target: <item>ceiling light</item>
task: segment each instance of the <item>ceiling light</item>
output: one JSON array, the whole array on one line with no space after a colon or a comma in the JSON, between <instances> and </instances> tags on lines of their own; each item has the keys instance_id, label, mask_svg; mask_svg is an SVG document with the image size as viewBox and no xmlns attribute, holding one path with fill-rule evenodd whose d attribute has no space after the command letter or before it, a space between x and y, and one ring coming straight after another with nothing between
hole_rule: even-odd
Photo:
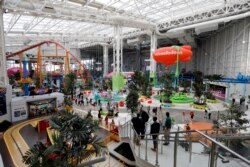
<instances>
[{"instance_id":1,"label":"ceiling light","mask_svg":"<svg viewBox=\"0 0 250 167\"><path fill-rule=\"evenodd\" d=\"M65 2L72 5L81 6L82 6L82 4L74 2L68 1Z\"/></svg>"}]
</instances>

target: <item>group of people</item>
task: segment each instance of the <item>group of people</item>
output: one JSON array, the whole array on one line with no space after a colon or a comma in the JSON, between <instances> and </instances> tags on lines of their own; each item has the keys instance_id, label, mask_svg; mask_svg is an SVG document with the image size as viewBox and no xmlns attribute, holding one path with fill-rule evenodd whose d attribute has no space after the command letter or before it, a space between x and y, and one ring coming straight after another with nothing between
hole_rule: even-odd
<instances>
[{"instance_id":1,"label":"group of people","mask_svg":"<svg viewBox=\"0 0 250 167\"><path fill-rule=\"evenodd\" d=\"M164 145L169 145L170 136L170 132L172 125L172 120L170 116L169 112L166 112L166 118L164 122L164 123L161 124L157 117L155 115L153 118L153 122L150 127L150 135L152 136L153 140L153 148L150 148L154 151L156 151L158 147L158 136L160 132L162 126L162 128L164 132L164 136L165 140ZM137 134L134 138L134 142L138 145L140 144L140 139L144 139L145 136L146 126L147 121L148 123L149 117L148 113L143 110L141 110L138 114L137 112L137 117L135 117L131 120L133 124L133 126Z\"/></svg>"},{"instance_id":2,"label":"group of people","mask_svg":"<svg viewBox=\"0 0 250 167\"><path fill-rule=\"evenodd\" d=\"M204 111L205 113L204 117L205 119L209 119L210 121L211 117L211 112L208 112L206 108Z\"/></svg>"}]
</instances>

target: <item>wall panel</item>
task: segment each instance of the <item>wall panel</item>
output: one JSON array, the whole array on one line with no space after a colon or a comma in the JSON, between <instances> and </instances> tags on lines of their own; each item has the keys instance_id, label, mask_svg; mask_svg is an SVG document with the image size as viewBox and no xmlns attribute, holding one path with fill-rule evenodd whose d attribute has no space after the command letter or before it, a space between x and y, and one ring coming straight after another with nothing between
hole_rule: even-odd
<instances>
[{"instance_id":1,"label":"wall panel","mask_svg":"<svg viewBox=\"0 0 250 167\"><path fill-rule=\"evenodd\" d=\"M245 75L250 75L250 32L250 18L246 18L234 22L227 25L221 29L215 34L205 39L198 39L199 44L197 48L195 57L197 62L194 68L203 72L206 74L221 74L227 77L234 77L240 72Z\"/></svg>"}]
</instances>

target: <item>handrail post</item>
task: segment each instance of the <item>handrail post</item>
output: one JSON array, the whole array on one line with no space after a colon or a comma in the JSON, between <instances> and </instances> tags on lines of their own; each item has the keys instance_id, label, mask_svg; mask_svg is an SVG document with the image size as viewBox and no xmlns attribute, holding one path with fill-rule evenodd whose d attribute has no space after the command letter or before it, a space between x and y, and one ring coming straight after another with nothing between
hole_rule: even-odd
<instances>
[{"instance_id":1,"label":"handrail post","mask_svg":"<svg viewBox=\"0 0 250 167\"><path fill-rule=\"evenodd\" d=\"M131 137L131 131L132 127L131 126L131 122L129 125L130 129L129 127L130 131L130 139Z\"/></svg>"},{"instance_id":2,"label":"handrail post","mask_svg":"<svg viewBox=\"0 0 250 167\"><path fill-rule=\"evenodd\" d=\"M156 140L157 140L156 149L156 161L154 162L156 162L155 166L158 167L159 166L158 157L158 141L159 143L158 134Z\"/></svg>"},{"instance_id":3,"label":"handrail post","mask_svg":"<svg viewBox=\"0 0 250 167\"><path fill-rule=\"evenodd\" d=\"M147 149L148 141L147 136L149 135L145 135L145 143L146 141L145 148L145 160L147 161L148 160L147 157Z\"/></svg>"},{"instance_id":4,"label":"handrail post","mask_svg":"<svg viewBox=\"0 0 250 167\"><path fill-rule=\"evenodd\" d=\"M178 136L177 135L178 140L178 143L177 143L179 146L179 133L177 134ZM181 131L180 130L180 127L178 125L177 132Z\"/></svg>"},{"instance_id":5,"label":"handrail post","mask_svg":"<svg viewBox=\"0 0 250 167\"><path fill-rule=\"evenodd\" d=\"M163 137L165 136L162 136L161 139L161 154L163 154L163 140L164 142Z\"/></svg>"},{"instance_id":6,"label":"handrail post","mask_svg":"<svg viewBox=\"0 0 250 167\"><path fill-rule=\"evenodd\" d=\"M173 164L174 162L173 167L175 167L177 166L177 133L175 133L174 146L174 159Z\"/></svg>"},{"instance_id":7,"label":"handrail post","mask_svg":"<svg viewBox=\"0 0 250 167\"><path fill-rule=\"evenodd\" d=\"M129 131L128 127L129 129L128 124L129 123L126 124L127 130L127 136L125 137L128 137Z\"/></svg>"},{"instance_id":8,"label":"handrail post","mask_svg":"<svg viewBox=\"0 0 250 167\"><path fill-rule=\"evenodd\" d=\"M216 150L215 152L216 146L214 142L212 142L212 144L210 152L210 158L209 167L214 167L215 162L215 158Z\"/></svg>"},{"instance_id":9,"label":"handrail post","mask_svg":"<svg viewBox=\"0 0 250 167\"><path fill-rule=\"evenodd\" d=\"M192 143L190 138L189 147L189 154L190 152L189 157L189 163L191 163L192 159Z\"/></svg>"},{"instance_id":10,"label":"handrail post","mask_svg":"<svg viewBox=\"0 0 250 167\"><path fill-rule=\"evenodd\" d=\"M138 141L139 139L138 148L138 156L140 159L140 136L138 134Z\"/></svg>"}]
</instances>

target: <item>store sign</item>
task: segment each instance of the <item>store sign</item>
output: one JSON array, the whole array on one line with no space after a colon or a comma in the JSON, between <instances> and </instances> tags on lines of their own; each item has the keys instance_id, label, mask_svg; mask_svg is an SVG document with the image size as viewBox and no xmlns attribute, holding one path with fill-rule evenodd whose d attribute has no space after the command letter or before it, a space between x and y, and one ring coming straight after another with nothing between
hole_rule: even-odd
<instances>
[{"instance_id":1,"label":"store sign","mask_svg":"<svg viewBox=\"0 0 250 167\"><path fill-rule=\"evenodd\" d=\"M6 88L0 88L0 116L5 115L7 113L6 102Z\"/></svg>"},{"instance_id":2,"label":"store sign","mask_svg":"<svg viewBox=\"0 0 250 167\"><path fill-rule=\"evenodd\" d=\"M22 117L26 116L26 110L25 106L19 106L21 105L17 106L13 106L13 109L12 110L14 114L14 117Z\"/></svg>"}]
</instances>

